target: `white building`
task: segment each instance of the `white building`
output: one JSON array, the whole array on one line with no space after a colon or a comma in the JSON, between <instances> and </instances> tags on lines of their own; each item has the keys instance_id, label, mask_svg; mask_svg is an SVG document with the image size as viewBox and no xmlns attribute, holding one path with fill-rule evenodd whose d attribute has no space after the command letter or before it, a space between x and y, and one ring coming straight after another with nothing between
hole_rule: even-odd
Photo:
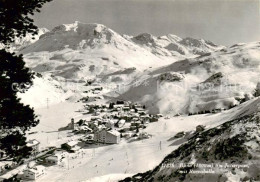
<instances>
[{"instance_id":1,"label":"white building","mask_svg":"<svg viewBox=\"0 0 260 182\"><path fill-rule=\"evenodd\" d=\"M124 106L124 104L116 104L112 107L117 108L123 108Z\"/></svg>"},{"instance_id":2,"label":"white building","mask_svg":"<svg viewBox=\"0 0 260 182\"><path fill-rule=\"evenodd\" d=\"M94 134L94 141L103 143L112 144L118 144L120 141L120 133L118 131L114 130L108 130L102 129L104 130L99 131Z\"/></svg>"},{"instance_id":3,"label":"white building","mask_svg":"<svg viewBox=\"0 0 260 182\"><path fill-rule=\"evenodd\" d=\"M46 162L50 164L52 164L59 165L66 156L66 152L60 151L57 152L53 155L50 156L45 159Z\"/></svg>"},{"instance_id":4,"label":"white building","mask_svg":"<svg viewBox=\"0 0 260 182\"><path fill-rule=\"evenodd\" d=\"M37 154L39 152L39 148L40 142L35 139L27 141L26 147L27 146L28 147L32 147L33 151L32 152L33 154Z\"/></svg>"},{"instance_id":5,"label":"white building","mask_svg":"<svg viewBox=\"0 0 260 182\"><path fill-rule=\"evenodd\" d=\"M41 165L36 166L31 168L28 168L24 170L24 178L34 180L38 179L40 177L45 174L45 167Z\"/></svg>"},{"instance_id":6,"label":"white building","mask_svg":"<svg viewBox=\"0 0 260 182\"><path fill-rule=\"evenodd\" d=\"M0 161L0 173L1 173L7 170L7 169L12 167L14 163L11 161Z\"/></svg>"},{"instance_id":7,"label":"white building","mask_svg":"<svg viewBox=\"0 0 260 182\"><path fill-rule=\"evenodd\" d=\"M74 152L79 150L80 148L78 145L77 147L78 141L70 141L70 142L62 144L61 147L64 149L68 151L70 151Z\"/></svg>"}]
</instances>

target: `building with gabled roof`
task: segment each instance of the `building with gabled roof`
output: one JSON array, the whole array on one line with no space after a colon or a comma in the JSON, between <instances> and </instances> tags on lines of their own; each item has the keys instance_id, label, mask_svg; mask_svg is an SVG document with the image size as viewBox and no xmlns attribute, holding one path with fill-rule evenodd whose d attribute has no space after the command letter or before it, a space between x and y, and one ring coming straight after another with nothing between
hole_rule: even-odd
<instances>
[{"instance_id":1,"label":"building with gabled roof","mask_svg":"<svg viewBox=\"0 0 260 182\"><path fill-rule=\"evenodd\" d=\"M77 145L78 143L78 141L70 141L70 142L62 144L61 147L62 148L68 151L74 152L79 150L81 148Z\"/></svg>"},{"instance_id":2,"label":"building with gabled roof","mask_svg":"<svg viewBox=\"0 0 260 182\"><path fill-rule=\"evenodd\" d=\"M31 147L33 149L32 152L32 153L37 154L39 152L39 148L40 142L38 140L34 139L28 141L27 142L26 146L29 147Z\"/></svg>"}]
</instances>

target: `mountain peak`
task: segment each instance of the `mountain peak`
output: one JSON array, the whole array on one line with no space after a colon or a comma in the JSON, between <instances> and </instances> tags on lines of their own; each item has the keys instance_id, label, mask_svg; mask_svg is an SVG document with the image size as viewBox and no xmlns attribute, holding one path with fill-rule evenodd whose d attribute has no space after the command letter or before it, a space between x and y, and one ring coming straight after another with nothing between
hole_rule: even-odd
<instances>
[{"instance_id":1,"label":"mountain peak","mask_svg":"<svg viewBox=\"0 0 260 182\"><path fill-rule=\"evenodd\" d=\"M34 45L27 49L23 50L23 53L29 52L50 51L52 52L63 49L66 47L73 49L83 49L88 48L102 47L109 44L113 45L126 44L126 40L122 36L105 26L105 25L93 23L82 23L78 21L73 22L75 23L69 24L63 24L58 26L54 28L49 32L41 36L39 41L35 43L40 45Z\"/></svg>"},{"instance_id":2,"label":"mountain peak","mask_svg":"<svg viewBox=\"0 0 260 182\"><path fill-rule=\"evenodd\" d=\"M103 24L91 23L84 23L77 21L73 22L75 23L68 24L64 24L54 27L51 31L51 33L74 32L82 32L84 29L85 33L87 31L94 31L100 32L104 30L112 30L108 28L104 25Z\"/></svg>"}]
</instances>

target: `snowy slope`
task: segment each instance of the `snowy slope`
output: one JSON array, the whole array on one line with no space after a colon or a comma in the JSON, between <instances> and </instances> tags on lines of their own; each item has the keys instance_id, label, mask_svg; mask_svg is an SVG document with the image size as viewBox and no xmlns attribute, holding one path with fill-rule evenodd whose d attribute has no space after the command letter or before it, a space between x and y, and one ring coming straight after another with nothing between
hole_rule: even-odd
<instances>
[{"instance_id":1,"label":"snowy slope","mask_svg":"<svg viewBox=\"0 0 260 182\"><path fill-rule=\"evenodd\" d=\"M52 30L42 35L38 41L20 51L20 53L27 54L29 58L39 55L42 56L43 51L45 53L45 57L54 62L53 60L64 60L68 64L72 64L70 61L78 62L78 64L86 64L91 60L101 62L100 59L108 61L108 64L101 64L99 67L107 66L115 69L122 68L129 68L134 67L138 70L143 70L152 67L157 67L171 63L181 59L184 57L192 57L196 56L198 51L194 51L193 49L201 49L201 52L209 53L224 47L222 46L217 46L204 40L188 39L188 42L176 36L172 35L162 36L157 38L149 34L144 34L134 37L124 35L122 36L105 26L100 24L87 24L76 21L75 23L62 25L56 27ZM178 49L173 49L173 43L185 52L185 54L181 55ZM105 68L100 68L102 73L106 73ZM88 59L79 61L77 59Z\"/></svg>"},{"instance_id":2,"label":"snowy slope","mask_svg":"<svg viewBox=\"0 0 260 182\"><path fill-rule=\"evenodd\" d=\"M163 161L156 167L152 170L142 173L137 174L131 178L127 178L123 181L202 181L250 181L252 178L255 182L260 180L259 176L260 170L259 165L260 149L259 144L260 140L259 133L260 126L259 121L259 105L260 101L259 98L242 104L245 107L235 108L218 115L219 119L225 115L233 113L235 117L229 119L225 118L222 123L214 121L215 126L208 127L210 126L205 123L207 127L205 131L198 131L190 135L179 138L171 139L172 143L178 143L182 144L175 150L165 157ZM188 121L186 119L184 123Z\"/></svg>"},{"instance_id":3,"label":"snowy slope","mask_svg":"<svg viewBox=\"0 0 260 182\"><path fill-rule=\"evenodd\" d=\"M103 25L99 24L89 24L76 21L71 24L66 24L55 27L52 31L39 32L38 40L29 45L26 44L31 40L27 37L19 43L24 45L18 51L23 54L28 67L34 71L42 74L42 79L49 80L44 77L51 77L55 80L59 80L61 87L56 95L61 99L53 103L59 102L69 97L78 97L82 94L83 90L79 89L77 85L81 86L89 80L93 80L96 84L106 88L107 92L114 91L120 84L128 85L134 80L143 75L143 71L148 72L156 68L161 67L185 58L199 56L193 52L192 44L186 44L182 43L183 39L171 34L157 38L149 34L142 34L135 37L124 35L122 36L114 31ZM211 45L202 40L197 40L202 43L194 45L208 53L222 48L222 46ZM58 92L68 92L67 88L63 88L62 85L69 82L74 84L76 88L71 89L71 95L67 94L63 98ZM33 90L38 91L34 86L30 91L31 97L38 97ZM117 91L111 94L114 95L124 92L124 90ZM54 97L49 90L47 97L53 98ZM179 48L186 53L180 54ZM30 101L25 99L30 103L34 103L34 99ZM41 83L36 86L40 89ZM42 85L42 90L45 90L45 86ZM175 46L179 47L178 49L172 48ZM50 81L50 85L56 85ZM73 96L73 92L78 96Z\"/></svg>"},{"instance_id":4,"label":"snowy slope","mask_svg":"<svg viewBox=\"0 0 260 182\"><path fill-rule=\"evenodd\" d=\"M252 98L255 90L259 81L260 72L259 68L260 62L260 57L259 42L252 43L235 45L229 48L223 49L194 58L181 60L160 68L149 72L145 72L143 76L133 82L131 88L120 97L121 98L143 101L149 107L151 112L160 112L164 113L171 112L172 114L181 113L195 113L209 111L216 109L228 109ZM176 74L181 74L182 78L178 80L164 79L159 78L164 74L172 75L173 79Z\"/></svg>"},{"instance_id":5,"label":"snowy slope","mask_svg":"<svg viewBox=\"0 0 260 182\"><path fill-rule=\"evenodd\" d=\"M170 62L169 60L163 63L158 60L161 60L150 52L142 48L127 40L112 30L100 24L87 24L76 22L73 24L63 25L56 27L51 31L41 36L39 40L35 43L22 50L21 53L25 54L32 53L36 54L40 52L44 52L48 55L51 60L56 60L51 56L59 56L66 61L70 61L72 59L81 59L85 58L88 60L82 60L77 64L83 63L87 64L89 62L88 59L92 60L96 62L101 62L101 58L109 63L104 65L111 67L112 71L114 67L119 68L123 68L134 67L139 70L142 70L151 66L164 65ZM103 70L100 72L105 72L104 68L99 68ZM103 67L103 63L98 67ZM171 62L176 59L172 58Z\"/></svg>"},{"instance_id":6,"label":"snowy slope","mask_svg":"<svg viewBox=\"0 0 260 182\"><path fill-rule=\"evenodd\" d=\"M185 38L183 39L175 35L170 34L158 37L156 37L152 35L147 33L144 33L134 37L125 36L131 41L140 46L143 47L159 57L168 56L174 56L182 58L195 57L198 55L202 55L208 53L224 48L224 46L218 46L209 41L206 41L202 39Z\"/></svg>"},{"instance_id":7,"label":"snowy slope","mask_svg":"<svg viewBox=\"0 0 260 182\"><path fill-rule=\"evenodd\" d=\"M175 134L181 131L187 132L194 131L197 125L205 125L207 130L211 128L214 128L230 120L237 119L250 113L245 112L247 111L257 111L257 102L259 105L259 99L254 99L244 103L239 106L223 112L215 114L206 114L190 116L186 116L172 117L169 119L160 118L159 122L150 123L144 131L153 135L153 137L147 140L128 143L122 141L117 145L102 145L94 149L92 148L88 148L82 149L82 152L76 153L77 158L74 157L69 159L69 170L67 164L63 167L57 166L48 167L46 175L42 177L39 181L82 181L86 180L93 181L97 180L104 181L113 181L114 177L118 177L118 180L134 174L154 169L164 158L167 155L172 151L178 148L178 145L171 145L174 141L170 140ZM32 131L37 131L39 132L28 136L31 139L35 138L41 142L41 147L45 146L57 146L71 139L66 133L61 133L55 132L59 126L64 126L70 122L71 117L79 119L78 114L75 110L80 108L78 104L72 103L52 105L49 109L45 108L36 110L37 114L39 114L42 122ZM159 146L160 140L162 143L162 150L159 150ZM92 116L83 115L83 119L86 119ZM245 115L241 115L243 112Z\"/></svg>"}]
</instances>

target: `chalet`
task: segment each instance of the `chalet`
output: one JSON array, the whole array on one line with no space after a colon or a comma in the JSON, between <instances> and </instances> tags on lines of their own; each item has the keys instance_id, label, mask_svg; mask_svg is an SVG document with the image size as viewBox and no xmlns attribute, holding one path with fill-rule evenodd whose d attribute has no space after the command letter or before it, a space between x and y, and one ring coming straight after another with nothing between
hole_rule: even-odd
<instances>
[{"instance_id":1,"label":"chalet","mask_svg":"<svg viewBox=\"0 0 260 182\"><path fill-rule=\"evenodd\" d=\"M118 108L122 109L124 106L124 104L116 104L112 107L117 108Z\"/></svg>"},{"instance_id":2,"label":"chalet","mask_svg":"<svg viewBox=\"0 0 260 182\"><path fill-rule=\"evenodd\" d=\"M107 127L103 124L98 126L96 131L94 132L100 131L104 129L107 129Z\"/></svg>"},{"instance_id":3,"label":"chalet","mask_svg":"<svg viewBox=\"0 0 260 182\"><path fill-rule=\"evenodd\" d=\"M101 112L97 111L93 113L93 116L99 116L101 114L99 113Z\"/></svg>"},{"instance_id":4,"label":"chalet","mask_svg":"<svg viewBox=\"0 0 260 182\"><path fill-rule=\"evenodd\" d=\"M163 117L163 115L161 114L156 114L157 119L158 118Z\"/></svg>"},{"instance_id":5,"label":"chalet","mask_svg":"<svg viewBox=\"0 0 260 182\"><path fill-rule=\"evenodd\" d=\"M31 147L32 148L32 152L33 154L37 154L39 152L39 148L40 142L34 139L33 140L29 140L26 145L27 147Z\"/></svg>"},{"instance_id":6,"label":"chalet","mask_svg":"<svg viewBox=\"0 0 260 182\"><path fill-rule=\"evenodd\" d=\"M46 163L52 164L59 165L66 156L66 152L62 151L59 151L55 152L55 154L47 157L48 158L45 158Z\"/></svg>"},{"instance_id":7,"label":"chalet","mask_svg":"<svg viewBox=\"0 0 260 182\"><path fill-rule=\"evenodd\" d=\"M130 107L128 106L124 106L123 109L123 111L128 112L126 111L130 111Z\"/></svg>"},{"instance_id":8,"label":"chalet","mask_svg":"<svg viewBox=\"0 0 260 182\"><path fill-rule=\"evenodd\" d=\"M149 133L143 132L139 134L138 137L140 139L146 139L150 138L150 135L147 134Z\"/></svg>"},{"instance_id":9,"label":"chalet","mask_svg":"<svg viewBox=\"0 0 260 182\"><path fill-rule=\"evenodd\" d=\"M109 110L107 108L103 108L99 111L102 112L107 112Z\"/></svg>"},{"instance_id":10,"label":"chalet","mask_svg":"<svg viewBox=\"0 0 260 182\"><path fill-rule=\"evenodd\" d=\"M93 130L89 127L85 125L80 126L78 127L78 131L80 131L82 133L91 133Z\"/></svg>"},{"instance_id":11,"label":"chalet","mask_svg":"<svg viewBox=\"0 0 260 182\"><path fill-rule=\"evenodd\" d=\"M118 121L118 127L123 127L125 125L126 121L127 120L122 119Z\"/></svg>"},{"instance_id":12,"label":"chalet","mask_svg":"<svg viewBox=\"0 0 260 182\"><path fill-rule=\"evenodd\" d=\"M118 104L123 105L126 103L122 100L118 100L117 102L116 100L116 104L120 105Z\"/></svg>"},{"instance_id":13,"label":"chalet","mask_svg":"<svg viewBox=\"0 0 260 182\"><path fill-rule=\"evenodd\" d=\"M95 134L89 134L87 135L81 139L82 141L88 144L92 144L94 140L93 141L94 135Z\"/></svg>"},{"instance_id":14,"label":"chalet","mask_svg":"<svg viewBox=\"0 0 260 182\"><path fill-rule=\"evenodd\" d=\"M66 150L70 152L74 152L79 150L80 148L81 147L77 146L78 142L76 141L70 141L70 142L62 144L61 147L61 148Z\"/></svg>"},{"instance_id":15,"label":"chalet","mask_svg":"<svg viewBox=\"0 0 260 182\"><path fill-rule=\"evenodd\" d=\"M24 178L32 180L36 180L37 179L45 174L45 167L41 165L36 166L31 168L28 168L24 170Z\"/></svg>"},{"instance_id":16,"label":"chalet","mask_svg":"<svg viewBox=\"0 0 260 182\"><path fill-rule=\"evenodd\" d=\"M141 125L141 121L133 121L135 122L131 122L131 126L140 126Z\"/></svg>"},{"instance_id":17,"label":"chalet","mask_svg":"<svg viewBox=\"0 0 260 182\"><path fill-rule=\"evenodd\" d=\"M101 107L104 108L108 108L110 106L107 104L102 104Z\"/></svg>"},{"instance_id":18,"label":"chalet","mask_svg":"<svg viewBox=\"0 0 260 182\"><path fill-rule=\"evenodd\" d=\"M89 128L93 130L93 131L97 129L98 127L98 122L96 121L91 122L89 124Z\"/></svg>"},{"instance_id":19,"label":"chalet","mask_svg":"<svg viewBox=\"0 0 260 182\"><path fill-rule=\"evenodd\" d=\"M126 106L130 106L131 102L129 101L124 101L124 105Z\"/></svg>"},{"instance_id":20,"label":"chalet","mask_svg":"<svg viewBox=\"0 0 260 182\"><path fill-rule=\"evenodd\" d=\"M139 118L137 117L133 117L132 120L134 122L139 120Z\"/></svg>"},{"instance_id":21,"label":"chalet","mask_svg":"<svg viewBox=\"0 0 260 182\"><path fill-rule=\"evenodd\" d=\"M103 87L97 87L93 89L96 91L102 91L103 89Z\"/></svg>"},{"instance_id":22,"label":"chalet","mask_svg":"<svg viewBox=\"0 0 260 182\"><path fill-rule=\"evenodd\" d=\"M142 114L146 114L146 111L142 108L136 108L137 112L137 113Z\"/></svg>"},{"instance_id":23,"label":"chalet","mask_svg":"<svg viewBox=\"0 0 260 182\"><path fill-rule=\"evenodd\" d=\"M91 121L102 120L102 117L98 116L93 116L95 117L91 117Z\"/></svg>"},{"instance_id":24,"label":"chalet","mask_svg":"<svg viewBox=\"0 0 260 182\"><path fill-rule=\"evenodd\" d=\"M102 143L113 144L118 144L120 141L120 133L118 131L114 130L108 130L102 129L104 130L99 131L94 134L94 141Z\"/></svg>"},{"instance_id":25,"label":"chalet","mask_svg":"<svg viewBox=\"0 0 260 182\"><path fill-rule=\"evenodd\" d=\"M138 113L132 113L133 116L138 117L141 115Z\"/></svg>"},{"instance_id":26,"label":"chalet","mask_svg":"<svg viewBox=\"0 0 260 182\"><path fill-rule=\"evenodd\" d=\"M101 92L99 90L95 90L91 92L94 94L99 94Z\"/></svg>"},{"instance_id":27,"label":"chalet","mask_svg":"<svg viewBox=\"0 0 260 182\"><path fill-rule=\"evenodd\" d=\"M130 109L131 114L132 113L135 113L135 109Z\"/></svg>"},{"instance_id":28,"label":"chalet","mask_svg":"<svg viewBox=\"0 0 260 182\"><path fill-rule=\"evenodd\" d=\"M12 166L13 168L14 163L11 161L0 161L0 173L2 173L7 170L11 168Z\"/></svg>"},{"instance_id":29,"label":"chalet","mask_svg":"<svg viewBox=\"0 0 260 182\"><path fill-rule=\"evenodd\" d=\"M149 119L151 117L147 114L145 115L140 116L140 118L145 119Z\"/></svg>"},{"instance_id":30,"label":"chalet","mask_svg":"<svg viewBox=\"0 0 260 182\"><path fill-rule=\"evenodd\" d=\"M118 120L107 120L105 123L105 127L108 128L114 128L114 126L117 121Z\"/></svg>"},{"instance_id":31,"label":"chalet","mask_svg":"<svg viewBox=\"0 0 260 182\"><path fill-rule=\"evenodd\" d=\"M134 106L137 110L138 108L141 109L142 108L143 110L143 106L139 104L135 104Z\"/></svg>"}]
</instances>

